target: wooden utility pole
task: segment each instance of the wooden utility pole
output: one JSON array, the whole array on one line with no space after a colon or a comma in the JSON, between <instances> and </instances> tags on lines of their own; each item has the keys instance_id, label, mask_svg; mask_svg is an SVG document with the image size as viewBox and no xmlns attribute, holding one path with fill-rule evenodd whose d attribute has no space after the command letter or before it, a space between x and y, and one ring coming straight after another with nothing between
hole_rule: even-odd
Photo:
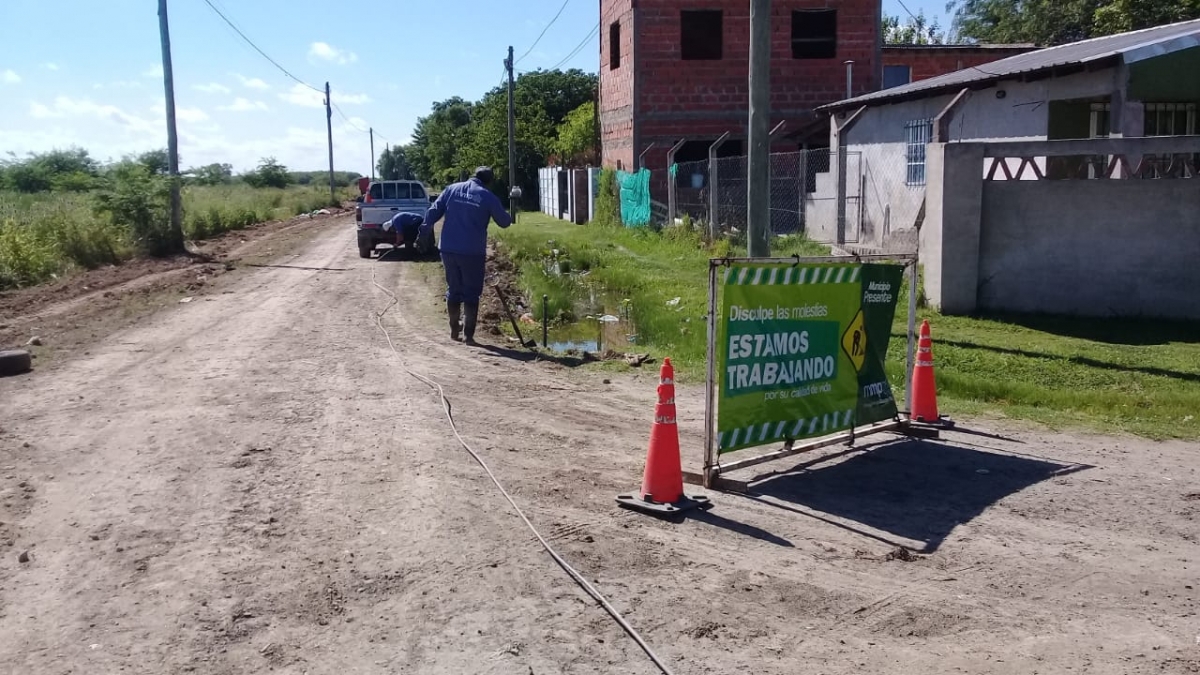
<instances>
[{"instance_id":1,"label":"wooden utility pole","mask_svg":"<svg viewBox=\"0 0 1200 675\"><path fill-rule=\"evenodd\" d=\"M373 127L369 127L370 138L371 160L371 176L372 182L375 178L375 172L376 158L375 154L374 147Z\"/></svg>"},{"instance_id":2,"label":"wooden utility pole","mask_svg":"<svg viewBox=\"0 0 1200 675\"><path fill-rule=\"evenodd\" d=\"M159 0L158 7L165 93L168 148L168 166L170 185L170 247L175 251L182 251L184 242L182 226L181 180L179 172L179 162L173 77L167 4L167 0Z\"/></svg>"},{"instance_id":3,"label":"wooden utility pole","mask_svg":"<svg viewBox=\"0 0 1200 675\"><path fill-rule=\"evenodd\" d=\"M331 194L331 205L336 205L337 201L336 188L334 176L334 162L332 132L332 116L331 91L329 82L325 83L325 104L327 112L327 125L329 161L329 182Z\"/></svg>"},{"instance_id":4,"label":"wooden utility pole","mask_svg":"<svg viewBox=\"0 0 1200 675\"><path fill-rule=\"evenodd\" d=\"M513 188L517 187L516 181L515 152L515 115L514 92L514 49L511 45L508 49L508 56L505 63L508 75L508 85L507 89L508 103L508 173L510 213L515 215L517 211L517 201L513 193Z\"/></svg>"},{"instance_id":5,"label":"wooden utility pole","mask_svg":"<svg viewBox=\"0 0 1200 675\"><path fill-rule=\"evenodd\" d=\"M770 168L769 164L770 68L771 31L770 0L750 0L750 33L749 112L748 135L749 139L747 224L748 234L748 252L751 257L767 257L770 251Z\"/></svg>"}]
</instances>

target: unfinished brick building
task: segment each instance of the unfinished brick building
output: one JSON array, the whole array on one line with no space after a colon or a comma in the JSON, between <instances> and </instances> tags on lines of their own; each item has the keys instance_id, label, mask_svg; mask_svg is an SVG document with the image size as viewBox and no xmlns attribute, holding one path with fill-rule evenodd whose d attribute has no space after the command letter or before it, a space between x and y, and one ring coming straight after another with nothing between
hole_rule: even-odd
<instances>
[{"instance_id":1,"label":"unfinished brick building","mask_svg":"<svg viewBox=\"0 0 1200 675\"><path fill-rule=\"evenodd\" d=\"M883 71L882 88L889 88L972 67L979 67L991 62L1037 49L1033 44L973 44L953 45L884 45L883 50Z\"/></svg>"},{"instance_id":2,"label":"unfinished brick building","mask_svg":"<svg viewBox=\"0 0 1200 675\"><path fill-rule=\"evenodd\" d=\"M667 151L677 140L688 139L675 158L679 162L705 159L710 143L726 131L732 135L719 151L722 156L744 155L748 111L749 3L745 0L601 0L600 122L604 165L635 169L643 152L646 166L657 172L664 170ZM879 0L775 0L772 4L772 50L771 109L772 125L786 121L785 132L775 138L773 150L796 150L804 142L815 148L828 145L828 129L812 111L818 106L847 97L846 61L853 61L851 91L853 96L880 89L882 68L880 32L881 8Z\"/></svg>"}]
</instances>

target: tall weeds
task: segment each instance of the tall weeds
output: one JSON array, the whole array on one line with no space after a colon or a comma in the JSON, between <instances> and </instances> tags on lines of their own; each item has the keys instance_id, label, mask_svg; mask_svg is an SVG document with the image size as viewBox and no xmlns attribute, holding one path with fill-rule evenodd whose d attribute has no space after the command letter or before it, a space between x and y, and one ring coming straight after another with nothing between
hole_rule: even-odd
<instances>
[{"instance_id":1,"label":"tall weeds","mask_svg":"<svg viewBox=\"0 0 1200 675\"><path fill-rule=\"evenodd\" d=\"M169 224L165 180L134 168L115 167L111 175L104 180L101 189L89 192L26 194L0 191L0 290L30 286L77 270L121 263L140 253L156 254L164 250ZM288 218L329 206L329 190L316 187L298 187L286 189L256 189L243 185L185 187L183 195L185 237L199 240L266 222Z\"/></svg>"}]
</instances>

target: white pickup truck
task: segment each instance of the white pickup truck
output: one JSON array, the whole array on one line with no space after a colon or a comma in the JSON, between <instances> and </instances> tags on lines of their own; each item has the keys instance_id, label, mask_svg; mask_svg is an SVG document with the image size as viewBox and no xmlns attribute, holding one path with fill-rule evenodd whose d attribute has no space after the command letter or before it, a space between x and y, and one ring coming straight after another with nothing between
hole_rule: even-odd
<instances>
[{"instance_id":1,"label":"white pickup truck","mask_svg":"<svg viewBox=\"0 0 1200 675\"><path fill-rule=\"evenodd\" d=\"M404 245L413 249L416 245L417 232L395 232L384 229L394 216L402 212L413 213L424 217L435 197L430 195L421 182L408 180L375 181L370 184L362 200L356 207L357 240L360 257L368 259L379 243L385 243L397 247Z\"/></svg>"}]
</instances>

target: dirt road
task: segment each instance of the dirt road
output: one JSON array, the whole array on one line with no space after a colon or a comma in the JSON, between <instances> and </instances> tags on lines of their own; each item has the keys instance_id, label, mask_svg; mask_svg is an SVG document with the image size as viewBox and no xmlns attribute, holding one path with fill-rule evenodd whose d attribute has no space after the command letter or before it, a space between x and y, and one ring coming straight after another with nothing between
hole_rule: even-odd
<instances>
[{"instance_id":1,"label":"dirt road","mask_svg":"<svg viewBox=\"0 0 1200 675\"><path fill-rule=\"evenodd\" d=\"M656 673L638 647L551 562L448 430L433 392L401 369L415 369L443 383L465 437L482 453L545 535L601 589L679 673L1200 673L1197 449L1183 444L1012 431L990 435L955 433L936 443L894 442L852 452L838 450L774 467L793 470L760 483L752 496L716 495L713 511L675 525L616 510L613 495L637 487L652 408L654 374L613 376L524 361L501 349L472 349L445 341L435 295L416 263L359 260L347 226L325 230L288 264L346 271L262 268L168 309L28 377L0 379L0 671L27 675L58 673ZM688 465L699 464L700 391L685 385L678 396ZM384 319L403 355L391 354L372 317L388 298L371 284L371 271L402 300Z\"/></svg>"}]
</instances>

